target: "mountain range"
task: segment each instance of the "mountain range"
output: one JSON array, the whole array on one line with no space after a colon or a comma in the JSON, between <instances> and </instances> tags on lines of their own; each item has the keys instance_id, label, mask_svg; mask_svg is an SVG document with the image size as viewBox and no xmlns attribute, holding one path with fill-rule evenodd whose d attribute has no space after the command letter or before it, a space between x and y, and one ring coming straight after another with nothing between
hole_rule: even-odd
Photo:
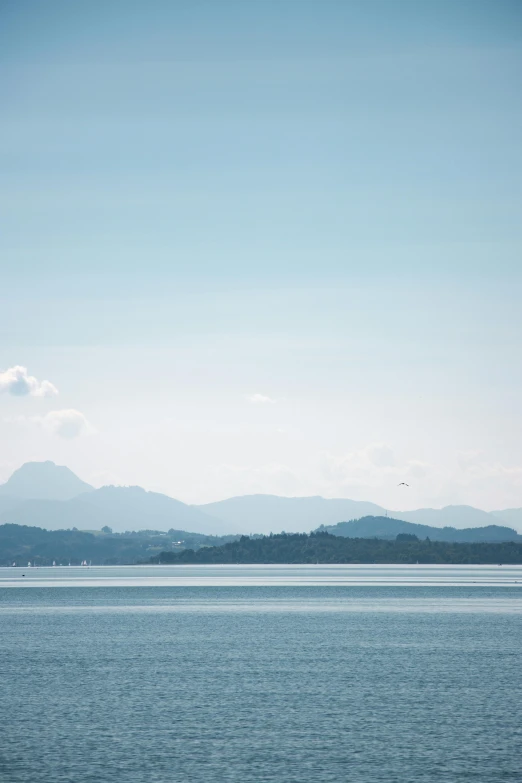
<instances>
[{"instance_id":1,"label":"mountain range","mask_svg":"<svg viewBox=\"0 0 522 783\"><path fill-rule=\"evenodd\" d=\"M149 492L139 487L123 487L107 486L97 489L77 477L70 469L47 462L28 462L13 473L9 480L0 487L0 522L36 526L51 530L76 527L81 530L99 530L105 525L117 532L143 529L165 531L172 528L210 535L241 533L308 532L323 526L327 529L338 524L367 517L386 518L389 514L384 508L371 502L315 497L282 497L270 495L247 495L198 506L189 505L161 493ZM509 525L522 530L522 508L488 512L468 506L448 506L441 509L426 508L403 512L397 511L389 512L393 519L434 528L450 527L455 529L484 528ZM483 531L475 540L485 540ZM364 535L375 535L367 531Z\"/></svg>"},{"instance_id":2,"label":"mountain range","mask_svg":"<svg viewBox=\"0 0 522 783\"><path fill-rule=\"evenodd\" d=\"M522 508L496 512L487 512L467 505L447 506L441 509L422 508L414 511L389 511L374 503L347 499L326 499L318 496L289 498L270 495L248 495L237 497L199 506L200 510L229 524L229 529L234 531L264 533L284 530L288 532L308 532L322 525L327 526L368 516L380 517L391 516L395 519L437 527L451 526L457 528L482 527L507 523L522 530Z\"/></svg>"},{"instance_id":3,"label":"mountain range","mask_svg":"<svg viewBox=\"0 0 522 783\"><path fill-rule=\"evenodd\" d=\"M174 528L212 535L221 532L224 523L207 515L196 507L188 505L160 493L148 492L140 487L124 487L106 486L96 489L77 478L68 468L56 466L53 462L27 463L14 473L8 481L0 487L0 522L41 527L48 530L55 530L74 527L80 530L98 530L107 525L117 532L148 529L162 531ZM79 492L71 495L76 481Z\"/></svg>"}]
</instances>

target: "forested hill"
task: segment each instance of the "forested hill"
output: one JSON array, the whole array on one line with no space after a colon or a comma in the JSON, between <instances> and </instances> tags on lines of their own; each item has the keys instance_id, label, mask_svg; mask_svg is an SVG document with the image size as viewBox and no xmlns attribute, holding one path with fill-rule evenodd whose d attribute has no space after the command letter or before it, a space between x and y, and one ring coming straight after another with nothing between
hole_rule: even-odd
<instances>
[{"instance_id":1,"label":"forested hill","mask_svg":"<svg viewBox=\"0 0 522 783\"><path fill-rule=\"evenodd\" d=\"M98 533L74 530L47 531L39 528L0 524L0 565L16 564L26 566L29 561L35 565L69 564L78 564L85 560L94 564L130 564L138 562L166 563L437 563L501 563L522 564L522 543L510 541L481 543L475 542L463 543L423 540L409 534L399 534L395 540L382 539L347 538L320 531L310 534L284 534L250 537L212 537L172 529L167 534L151 530L128 534L113 534L108 530Z\"/></svg>"},{"instance_id":2,"label":"forested hill","mask_svg":"<svg viewBox=\"0 0 522 783\"><path fill-rule=\"evenodd\" d=\"M393 539L400 534L412 534L421 539L428 537L432 540L452 542L488 542L517 541L522 544L522 536L517 534L515 530L506 526L496 525L490 525L479 527L458 529L454 527L437 527L419 524L384 516L366 516L359 519L342 522L329 526L320 526L317 531L324 531L337 536L352 538L375 538Z\"/></svg>"},{"instance_id":3,"label":"forested hill","mask_svg":"<svg viewBox=\"0 0 522 783\"><path fill-rule=\"evenodd\" d=\"M26 566L29 561L35 565L47 566L54 563L78 565L85 560L97 565L110 564L132 564L165 550L181 550L187 547L195 549L201 546L211 546L233 540L238 536L217 537L171 529L167 533L151 530L146 530L124 534L116 534L106 527L104 531L54 530L50 531L37 527L6 524L0 526L0 565L19 565Z\"/></svg>"},{"instance_id":4,"label":"forested hill","mask_svg":"<svg viewBox=\"0 0 522 783\"><path fill-rule=\"evenodd\" d=\"M194 551L188 549L182 552L163 552L149 562L166 564L185 563L217 564L240 563L274 564L339 563L370 563L391 564L395 563L488 564L522 564L522 543L511 542L493 543L461 543L421 540L406 534L399 535L396 540L346 538L332 535L326 532L318 532L310 534L283 534L252 538L244 536L238 540L221 546L204 548Z\"/></svg>"}]
</instances>

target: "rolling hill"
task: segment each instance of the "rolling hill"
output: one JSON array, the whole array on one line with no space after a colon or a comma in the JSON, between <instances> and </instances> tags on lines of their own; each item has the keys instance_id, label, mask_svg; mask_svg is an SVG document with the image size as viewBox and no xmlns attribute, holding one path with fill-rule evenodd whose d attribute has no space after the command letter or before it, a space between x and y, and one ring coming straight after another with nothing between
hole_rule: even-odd
<instances>
[{"instance_id":1,"label":"rolling hill","mask_svg":"<svg viewBox=\"0 0 522 783\"><path fill-rule=\"evenodd\" d=\"M477 528L459 529L452 527L437 527L412 523L402 520L386 517L367 516L363 518L346 522L342 522L332 526L321 526L317 532L327 532L333 535L350 538L375 538L393 540L399 535L415 535L420 541L428 538L434 541L457 542L492 542L515 541L522 543L522 536L518 535L515 530L507 527L492 525Z\"/></svg>"}]
</instances>

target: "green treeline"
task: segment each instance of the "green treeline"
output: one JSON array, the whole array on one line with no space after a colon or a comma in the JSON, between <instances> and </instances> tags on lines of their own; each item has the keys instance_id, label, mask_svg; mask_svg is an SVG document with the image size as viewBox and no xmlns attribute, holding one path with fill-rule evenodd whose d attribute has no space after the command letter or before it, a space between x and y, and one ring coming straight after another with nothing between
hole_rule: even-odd
<instances>
[{"instance_id":1,"label":"green treeline","mask_svg":"<svg viewBox=\"0 0 522 783\"><path fill-rule=\"evenodd\" d=\"M49 531L38 527L9 524L0 525L0 565L15 565L26 566L30 561L33 565L50 566L54 561L58 565L78 565L85 560L95 565L130 564L146 560L164 550L181 550L189 547L193 550L201 546L211 546L235 539L239 536L211 536L172 529L167 532L148 530L118 534L112 532L109 527L104 527L102 531L87 532L74 529Z\"/></svg>"},{"instance_id":2,"label":"green treeline","mask_svg":"<svg viewBox=\"0 0 522 783\"><path fill-rule=\"evenodd\" d=\"M326 532L316 532L309 534L282 534L251 538L244 535L237 541L214 547L207 547L194 551L190 549L180 552L163 552L158 556L151 558L150 562L166 564L185 563L217 564L238 563L248 564L365 563L396 564L432 564L522 564L522 543L511 542L493 543L460 543L424 540L419 540L413 536L401 536L394 540L347 538L332 535Z\"/></svg>"},{"instance_id":3,"label":"green treeline","mask_svg":"<svg viewBox=\"0 0 522 783\"><path fill-rule=\"evenodd\" d=\"M286 564L313 563L373 563L522 564L522 543L510 541L498 542L456 542L421 540L413 534L400 533L395 539L359 538L345 538L321 530L310 534L275 534L268 536L241 536L213 537L173 529L166 533L148 530L133 533L113 534L108 527L98 533L75 530L49 531L34 527L7 524L0 526L0 565L26 565L30 561L33 565L78 564L85 560L94 564L173 563L277 563Z\"/></svg>"}]
</instances>

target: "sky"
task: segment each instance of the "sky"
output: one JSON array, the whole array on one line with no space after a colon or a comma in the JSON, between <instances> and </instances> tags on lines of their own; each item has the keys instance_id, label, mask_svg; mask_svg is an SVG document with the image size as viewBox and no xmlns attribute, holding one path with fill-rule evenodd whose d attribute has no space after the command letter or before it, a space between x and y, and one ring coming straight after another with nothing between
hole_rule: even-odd
<instances>
[{"instance_id":1,"label":"sky","mask_svg":"<svg viewBox=\"0 0 522 783\"><path fill-rule=\"evenodd\" d=\"M522 5L516 0L98 0L87 3L29 0L4 0L0 6L0 482L25 461L51 459L94 484L137 484L193 504L256 492L365 499L395 510L468 503L488 510L522 506L522 175Z\"/></svg>"}]
</instances>

